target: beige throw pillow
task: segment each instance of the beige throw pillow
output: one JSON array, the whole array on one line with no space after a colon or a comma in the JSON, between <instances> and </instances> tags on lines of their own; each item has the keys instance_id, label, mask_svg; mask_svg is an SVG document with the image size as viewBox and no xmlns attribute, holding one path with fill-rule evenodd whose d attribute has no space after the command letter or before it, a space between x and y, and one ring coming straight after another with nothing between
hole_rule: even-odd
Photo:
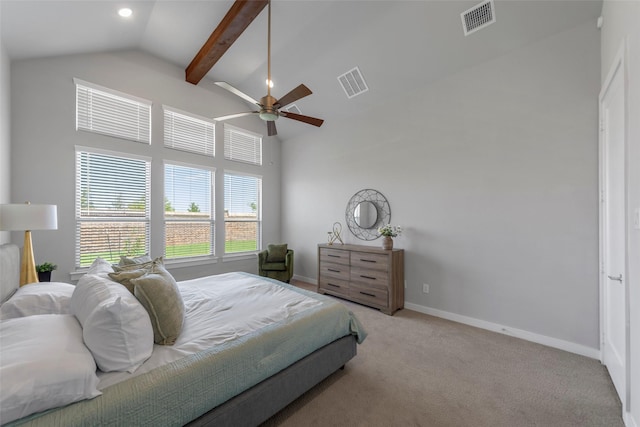
<instances>
[{"instance_id":1,"label":"beige throw pillow","mask_svg":"<svg viewBox=\"0 0 640 427\"><path fill-rule=\"evenodd\" d=\"M108 274L111 279L123 285L134 295L134 286L131 282L131 280L142 276L148 272L148 270L143 268L139 268L132 270L124 270L111 273Z\"/></svg>"},{"instance_id":2,"label":"beige throw pillow","mask_svg":"<svg viewBox=\"0 0 640 427\"><path fill-rule=\"evenodd\" d=\"M184 304L179 289L175 280L167 270L160 264L155 265L143 275L129 280L134 286L134 294L148 313L152 324L154 335L154 343L162 345L174 345L182 329L184 318Z\"/></svg>"},{"instance_id":3,"label":"beige throw pillow","mask_svg":"<svg viewBox=\"0 0 640 427\"><path fill-rule=\"evenodd\" d=\"M118 265L120 266L131 265L147 263L152 261L152 258L147 254L144 255L136 257L132 257L120 256L120 261Z\"/></svg>"}]
</instances>

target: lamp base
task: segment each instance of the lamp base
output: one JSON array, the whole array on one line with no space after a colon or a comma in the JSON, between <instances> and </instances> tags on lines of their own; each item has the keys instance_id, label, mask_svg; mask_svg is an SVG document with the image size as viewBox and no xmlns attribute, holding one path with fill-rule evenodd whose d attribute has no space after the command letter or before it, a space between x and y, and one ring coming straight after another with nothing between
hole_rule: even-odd
<instances>
[{"instance_id":1,"label":"lamp base","mask_svg":"<svg viewBox=\"0 0 640 427\"><path fill-rule=\"evenodd\" d=\"M31 235L31 231L25 231L22 259L21 261L20 286L31 283L39 283L37 272L36 272L34 256L33 252Z\"/></svg>"}]
</instances>

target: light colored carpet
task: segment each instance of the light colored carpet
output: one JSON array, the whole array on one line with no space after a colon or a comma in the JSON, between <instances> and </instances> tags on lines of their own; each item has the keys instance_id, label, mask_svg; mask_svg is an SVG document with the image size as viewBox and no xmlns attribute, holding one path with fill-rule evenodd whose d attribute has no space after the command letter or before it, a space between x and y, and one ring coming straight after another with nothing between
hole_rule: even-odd
<instances>
[{"instance_id":1,"label":"light colored carpet","mask_svg":"<svg viewBox=\"0 0 640 427\"><path fill-rule=\"evenodd\" d=\"M363 344L358 346L358 355L347 364L344 370L338 371L266 422L264 426L537 426L623 426L620 404L606 369L596 360L529 342L404 309L390 317L375 310L339 299L348 306L362 322L369 335ZM301 287L312 287L298 282Z\"/></svg>"}]
</instances>

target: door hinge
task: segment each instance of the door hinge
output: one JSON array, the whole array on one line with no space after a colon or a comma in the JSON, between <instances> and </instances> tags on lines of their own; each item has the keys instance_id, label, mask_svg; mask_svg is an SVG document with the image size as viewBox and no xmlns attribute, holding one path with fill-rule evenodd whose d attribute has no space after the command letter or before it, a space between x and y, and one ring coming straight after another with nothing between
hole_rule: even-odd
<instances>
[{"instance_id":1,"label":"door hinge","mask_svg":"<svg viewBox=\"0 0 640 427\"><path fill-rule=\"evenodd\" d=\"M600 120L599 127L601 132L605 130L605 125L604 120L602 117Z\"/></svg>"}]
</instances>

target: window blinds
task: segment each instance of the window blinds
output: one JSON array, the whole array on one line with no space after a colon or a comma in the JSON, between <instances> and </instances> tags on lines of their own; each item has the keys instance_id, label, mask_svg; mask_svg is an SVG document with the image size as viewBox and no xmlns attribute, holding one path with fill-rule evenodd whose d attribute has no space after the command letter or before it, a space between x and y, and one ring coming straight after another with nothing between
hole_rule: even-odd
<instances>
[{"instance_id":1,"label":"window blinds","mask_svg":"<svg viewBox=\"0 0 640 427\"><path fill-rule=\"evenodd\" d=\"M150 170L150 162L144 159L124 157L81 149L76 151L76 262L79 267L90 265L97 256L116 263L121 255L130 256L142 255L149 252Z\"/></svg>"},{"instance_id":2,"label":"window blinds","mask_svg":"<svg viewBox=\"0 0 640 427\"><path fill-rule=\"evenodd\" d=\"M74 79L76 86L76 130L82 130L149 144L151 139L150 125L151 121L151 102L146 100L76 79Z\"/></svg>"},{"instance_id":3,"label":"window blinds","mask_svg":"<svg viewBox=\"0 0 640 427\"><path fill-rule=\"evenodd\" d=\"M225 124L224 127L224 153L225 159L258 165L262 165L262 139L261 135L256 134Z\"/></svg>"},{"instance_id":4,"label":"window blinds","mask_svg":"<svg viewBox=\"0 0 640 427\"><path fill-rule=\"evenodd\" d=\"M169 148L186 151L213 157L215 152L215 127L213 121L183 112L164 106L164 145Z\"/></svg>"}]
</instances>

